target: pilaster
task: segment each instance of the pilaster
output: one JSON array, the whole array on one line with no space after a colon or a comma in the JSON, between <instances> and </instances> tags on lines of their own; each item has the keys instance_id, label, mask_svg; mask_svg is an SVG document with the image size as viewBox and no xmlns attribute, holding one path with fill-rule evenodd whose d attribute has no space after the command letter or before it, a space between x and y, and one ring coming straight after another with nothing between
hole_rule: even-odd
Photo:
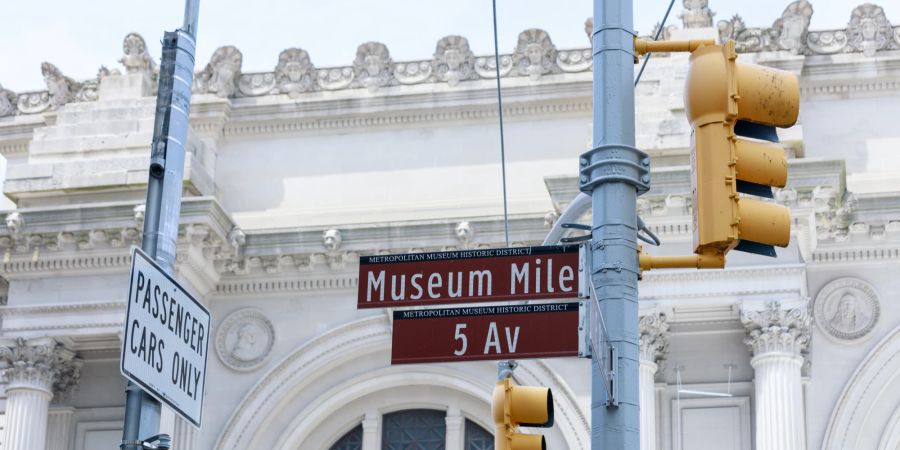
<instances>
[{"instance_id":1,"label":"pilaster","mask_svg":"<svg viewBox=\"0 0 900 450\"><path fill-rule=\"evenodd\" d=\"M639 393L640 413L640 450L657 450L657 423L655 378L659 365L662 361L668 349L668 325L665 315L661 313L654 313L640 317L639 323L640 369L639 381L640 385Z\"/></svg>"},{"instance_id":2,"label":"pilaster","mask_svg":"<svg viewBox=\"0 0 900 450\"><path fill-rule=\"evenodd\" d=\"M465 419L460 412L458 408L450 408L447 413L445 420L446 424L446 435L445 448L448 450L463 450L464 446Z\"/></svg>"},{"instance_id":3,"label":"pilaster","mask_svg":"<svg viewBox=\"0 0 900 450\"><path fill-rule=\"evenodd\" d=\"M362 450L377 450L381 448L381 443L379 438L380 420L380 414L376 411L367 411L362 422L363 435L362 438Z\"/></svg>"},{"instance_id":4,"label":"pilaster","mask_svg":"<svg viewBox=\"0 0 900 450\"><path fill-rule=\"evenodd\" d=\"M742 321L749 335L744 340L753 355L751 364L755 371L756 435L756 449L761 450L806 450L805 413L801 370L804 362L804 354L809 343L811 318L805 303L796 307L785 307L779 302L770 302L761 310L742 309Z\"/></svg>"}]
</instances>

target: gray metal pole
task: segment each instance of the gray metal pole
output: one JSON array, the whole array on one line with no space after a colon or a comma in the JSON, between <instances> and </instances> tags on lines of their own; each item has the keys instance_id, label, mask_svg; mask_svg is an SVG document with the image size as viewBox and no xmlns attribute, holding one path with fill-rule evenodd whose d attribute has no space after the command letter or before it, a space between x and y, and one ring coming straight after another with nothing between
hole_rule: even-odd
<instances>
[{"instance_id":1,"label":"gray metal pole","mask_svg":"<svg viewBox=\"0 0 900 450\"><path fill-rule=\"evenodd\" d=\"M189 108L190 104L195 52L195 37L199 0L186 0L184 29L165 33L163 41L163 55L161 59L156 113L150 159L148 187L141 249L155 260L169 275L174 275L174 268L182 192L185 152L184 145L187 141ZM120 447L124 450L138 450L143 448L141 441L158 433L162 404L129 381L126 391L126 408L123 430L123 441Z\"/></svg>"},{"instance_id":2,"label":"gray metal pole","mask_svg":"<svg viewBox=\"0 0 900 450\"><path fill-rule=\"evenodd\" d=\"M636 197L649 188L649 158L635 147L634 77L633 10L632 0L594 0L593 59L593 149L582 155L580 162L581 191L591 194L593 207L592 230L592 280L608 332L609 341L613 348L611 364L615 371L614 399L609 399L601 357L605 349L594 349L592 367L592 450L639 450L639 358L637 286L638 266Z\"/></svg>"}]
</instances>

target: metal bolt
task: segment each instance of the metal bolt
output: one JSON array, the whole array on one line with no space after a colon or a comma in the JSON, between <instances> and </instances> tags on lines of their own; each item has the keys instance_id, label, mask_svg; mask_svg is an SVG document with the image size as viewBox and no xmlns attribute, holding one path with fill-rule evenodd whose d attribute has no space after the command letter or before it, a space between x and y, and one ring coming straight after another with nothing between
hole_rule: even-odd
<instances>
[{"instance_id":1,"label":"metal bolt","mask_svg":"<svg viewBox=\"0 0 900 450\"><path fill-rule=\"evenodd\" d=\"M586 166L588 163L588 162L587 158L581 157L580 159L580 163L582 166Z\"/></svg>"},{"instance_id":2,"label":"metal bolt","mask_svg":"<svg viewBox=\"0 0 900 450\"><path fill-rule=\"evenodd\" d=\"M644 158L643 158L641 162L642 166L644 166L646 167L650 165L650 158L648 157Z\"/></svg>"},{"instance_id":3,"label":"metal bolt","mask_svg":"<svg viewBox=\"0 0 900 450\"><path fill-rule=\"evenodd\" d=\"M580 175L580 180L582 183L586 183L588 181L588 177L584 175L582 175L581 177Z\"/></svg>"},{"instance_id":4,"label":"metal bolt","mask_svg":"<svg viewBox=\"0 0 900 450\"><path fill-rule=\"evenodd\" d=\"M643 183L649 183L650 181L650 175L643 175L641 179Z\"/></svg>"}]
</instances>

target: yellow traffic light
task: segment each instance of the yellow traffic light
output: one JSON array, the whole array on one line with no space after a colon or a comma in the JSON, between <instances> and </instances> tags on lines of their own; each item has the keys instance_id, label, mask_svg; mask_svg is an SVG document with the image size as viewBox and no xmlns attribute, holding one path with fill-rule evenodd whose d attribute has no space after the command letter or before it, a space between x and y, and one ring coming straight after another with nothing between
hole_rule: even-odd
<instances>
[{"instance_id":1,"label":"yellow traffic light","mask_svg":"<svg viewBox=\"0 0 900 450\"><path fill-rule=\"evenodd\" d=\"M723 255L732 249L775 256L774 246L787 247L790 237L790 213L787 208L772 203L739 196L739 193L772 198L771 187L784 187L787 179L787 164L784 151L777 143L774 127L790 127L796 122L799 110L799 85L796 76L790 72L759 66L736 63L737 56L733 40L722 45L704 45L692 50L685 94L686 113L693 129L691 158L692 170L694 237L694 252L699 255Z\"/></svg>"},{"instance_id":2,"label":"yellow traffic light","mask_svg":"<svg viewBox=\"0 0 900 450\"><path fill-rule=\"evenodd\" d=\"M543 436L538 434L520 434L518 426L537 427L551 427L553 423L553 413L552 394L550 388L520 386L514 385L510 378L504 378L496 383L493 395L492 411L496 427L495 432L495 450L546 450L546 444Z\"/></svg>"}]
</instances>

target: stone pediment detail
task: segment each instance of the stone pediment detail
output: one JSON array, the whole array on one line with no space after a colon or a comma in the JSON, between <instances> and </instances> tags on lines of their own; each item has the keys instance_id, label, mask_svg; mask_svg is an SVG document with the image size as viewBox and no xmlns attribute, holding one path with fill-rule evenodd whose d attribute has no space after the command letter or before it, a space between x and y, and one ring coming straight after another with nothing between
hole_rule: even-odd
<instances>
[{"instance_id":1,"label":"stone pediment detail","mask_svg":"<svg viewBox=\"0 0 900 450\"><path fill-rule=\"evenodd\" d=\"M497 64L493 55L474 56L465 37L450 35L439 40L433 58L408 61L393 61L386 45L376 42L366 42L358 48L356 61L345 66L315 68L306 50L292 48L283 51L274 70L269 72L243 72L241 51L231 45L218 48L209 62L195 76L194 92L211 94L223 98L234 98L285 95L294 100L310 92L361 89L373 92L387 87L423 84L444 84L451 88L463 88L468 82L495 79ZM900 25L893 25L880 6L867 3L852 9L846 28L829 30L808 30L814 8L808 0L797 0L787 5L779 18L769 27L748 27L738 15L716 23L720 39L735 39L739 53L785 52L803 55L829 55L841 53L859 53L869 58L880 52L900 49ZM520 33L516 48L511 52L499 55L501 78L523 78L542 83L557 79L546 75L592 71L591 47L557 50L546 30L530 29ZM44 63L41 68L48 89L17 93L0 87L0 116L42 113L72 102L95 101L101 78L121 73L101 66L96 80L76 81L67 77L52 64ZM128 73L143 72L155 79L158 68L140 35L131 32L124 40L121 62ZM684 27L712 26L713 13L709 10L707 1L684 1ZM666 38L674 26L669 26L662 37ZM585 25L587 33L593 26L589 20Z\"/></svg>"}]
</instances>

